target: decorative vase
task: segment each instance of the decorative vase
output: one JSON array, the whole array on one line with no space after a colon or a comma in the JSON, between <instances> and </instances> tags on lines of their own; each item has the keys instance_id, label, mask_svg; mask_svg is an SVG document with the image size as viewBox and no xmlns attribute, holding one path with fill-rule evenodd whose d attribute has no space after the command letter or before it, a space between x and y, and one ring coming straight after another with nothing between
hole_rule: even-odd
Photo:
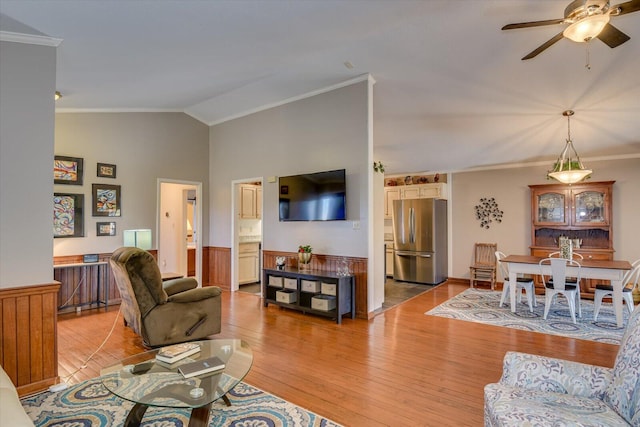
<instances>
[{"instance_id":1,"label":"decorative vase","mask_svg":"<svg viewBox=\"0 0 640 427\"><path fill-rule=\"evenodd\" d=\"M312 256L312 253L308 252L298 252L298 259L300 264L309 264L311 260Z\"/></svg>"}]
</instances>

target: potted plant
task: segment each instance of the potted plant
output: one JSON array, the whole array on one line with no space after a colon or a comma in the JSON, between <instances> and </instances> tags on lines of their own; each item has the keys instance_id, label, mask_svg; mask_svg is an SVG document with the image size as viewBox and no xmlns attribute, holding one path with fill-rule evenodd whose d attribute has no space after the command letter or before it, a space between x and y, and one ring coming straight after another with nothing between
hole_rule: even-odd
<instances>
[{"instance_id":1,"label":"potted plant","mask_svg":"<svg viewBox=\"0 0 640 427\"><path fill-rule=\"evenodd\" d=\"M306 264L310 263L312 255L312 247L309 245L300 245L298 251L298 258L300 263L302 264Z\"/></svg>"}]
</instances>

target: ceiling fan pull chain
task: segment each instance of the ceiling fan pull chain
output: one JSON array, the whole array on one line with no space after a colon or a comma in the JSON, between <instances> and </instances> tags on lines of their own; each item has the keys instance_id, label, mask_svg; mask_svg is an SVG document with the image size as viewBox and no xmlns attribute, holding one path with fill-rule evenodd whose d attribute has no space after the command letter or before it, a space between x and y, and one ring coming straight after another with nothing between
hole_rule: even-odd
<instances>
[{"instance_id":1,"label":"ceiling fan pull chain","mask_svg":"<svg viewBox=\"0 0 640 427\"><path fill-rule=\"evenodd\" d=\"M585 67L588 71L589 70L591 69L590 60L590 52L589 45L590 47L590 42L587 42L586 45L586 62Z\"/></svg>"}]
</instances>

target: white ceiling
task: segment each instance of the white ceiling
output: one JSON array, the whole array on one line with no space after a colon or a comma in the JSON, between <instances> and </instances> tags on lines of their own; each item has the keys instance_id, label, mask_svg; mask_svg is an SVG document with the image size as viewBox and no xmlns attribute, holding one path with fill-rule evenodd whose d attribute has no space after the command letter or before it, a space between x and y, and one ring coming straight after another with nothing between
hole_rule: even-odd
<instances>
[{"instance_id":1,"label":"white ceiling","mask_svg":"<svg viewBox=\"0 0 640 427\"><path fill-rule=\"evenodd\" d=\"M64 39L58 50L57 88L64 96L56 105L57 111L182 111L210 125L371 74L374 79L374 157L385 164L387 173L441 172L508 163L554 161L563 147L568 125L561 111L572 108L571 131L576 148L583 159L640 154L640 12L612 18L612 24L630 36L631 40L612 50L597 39L589 43L591 70L586 70L586 46L563 39L531 61L519 59L561 31L565 25L503 31L499 29L507 23L560 18L569 0L428 0L420 1L328 0L286 1L127 0L1 0L0 13L5 14L2 31L16 31L7 16L52 37ZM349 70L343 62L349 61L355 66Z\"/></svg>"}]
</instances>

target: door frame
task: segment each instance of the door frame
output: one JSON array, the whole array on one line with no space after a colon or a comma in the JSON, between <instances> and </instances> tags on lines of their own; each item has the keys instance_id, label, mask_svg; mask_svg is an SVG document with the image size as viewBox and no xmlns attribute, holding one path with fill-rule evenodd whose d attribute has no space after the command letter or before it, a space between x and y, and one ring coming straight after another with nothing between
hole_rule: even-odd
<instances>
[{"instance_id":1,"label":"door frame","mask_svg":"<svg viewBox=\"0 0 640 427\"><path fill-rule=\"evenodd\" d=\"M161 225L162 211L161 207L162 195L162 184L175 184L190 187L196 191L196 204L195 209L197 218L196 229L196 251L195 255L196 273L196 279L200 288L202 285L202 267L203 241L202 225L203 221L202 202L202 182L194 181L180 180L165 178L157 178L157 196L156 219L156 237L158 253L158 260L160 260L161 246ZM182 232L183 236L182 240L185 255L187 251L187 239L186 222L184 221ZM183 205L183 211L186 209Z\"/></svg>"},{"instance_id":2,"label":"door frame","mask_svg":"<svg viewBox=\"0 0 640 427\"><path fill-rule=\"evenodd\" d=\"M240 184L256 182L261 182L263 186L263 196L261 203L260 211L264 212L263 208L264 202L264 181L263 177L255 177L253 178L247 178L231 181L231 188L232 199L231 208L231 241L232 245L231 250L231 277L230 290L234 292L239 290L239 282L238 284L239 270L238 268L239 264L239 219L240 209L239 186ZM259 260L260 269L262 270L262 260ZM261 237L263 234L262 225L261 227ZM259 251L260 257L262 256L262 250ZM264 241L262 237L262 242ZM261 276L261 271L259 273Z\"/></svg>"}]
</instances>

